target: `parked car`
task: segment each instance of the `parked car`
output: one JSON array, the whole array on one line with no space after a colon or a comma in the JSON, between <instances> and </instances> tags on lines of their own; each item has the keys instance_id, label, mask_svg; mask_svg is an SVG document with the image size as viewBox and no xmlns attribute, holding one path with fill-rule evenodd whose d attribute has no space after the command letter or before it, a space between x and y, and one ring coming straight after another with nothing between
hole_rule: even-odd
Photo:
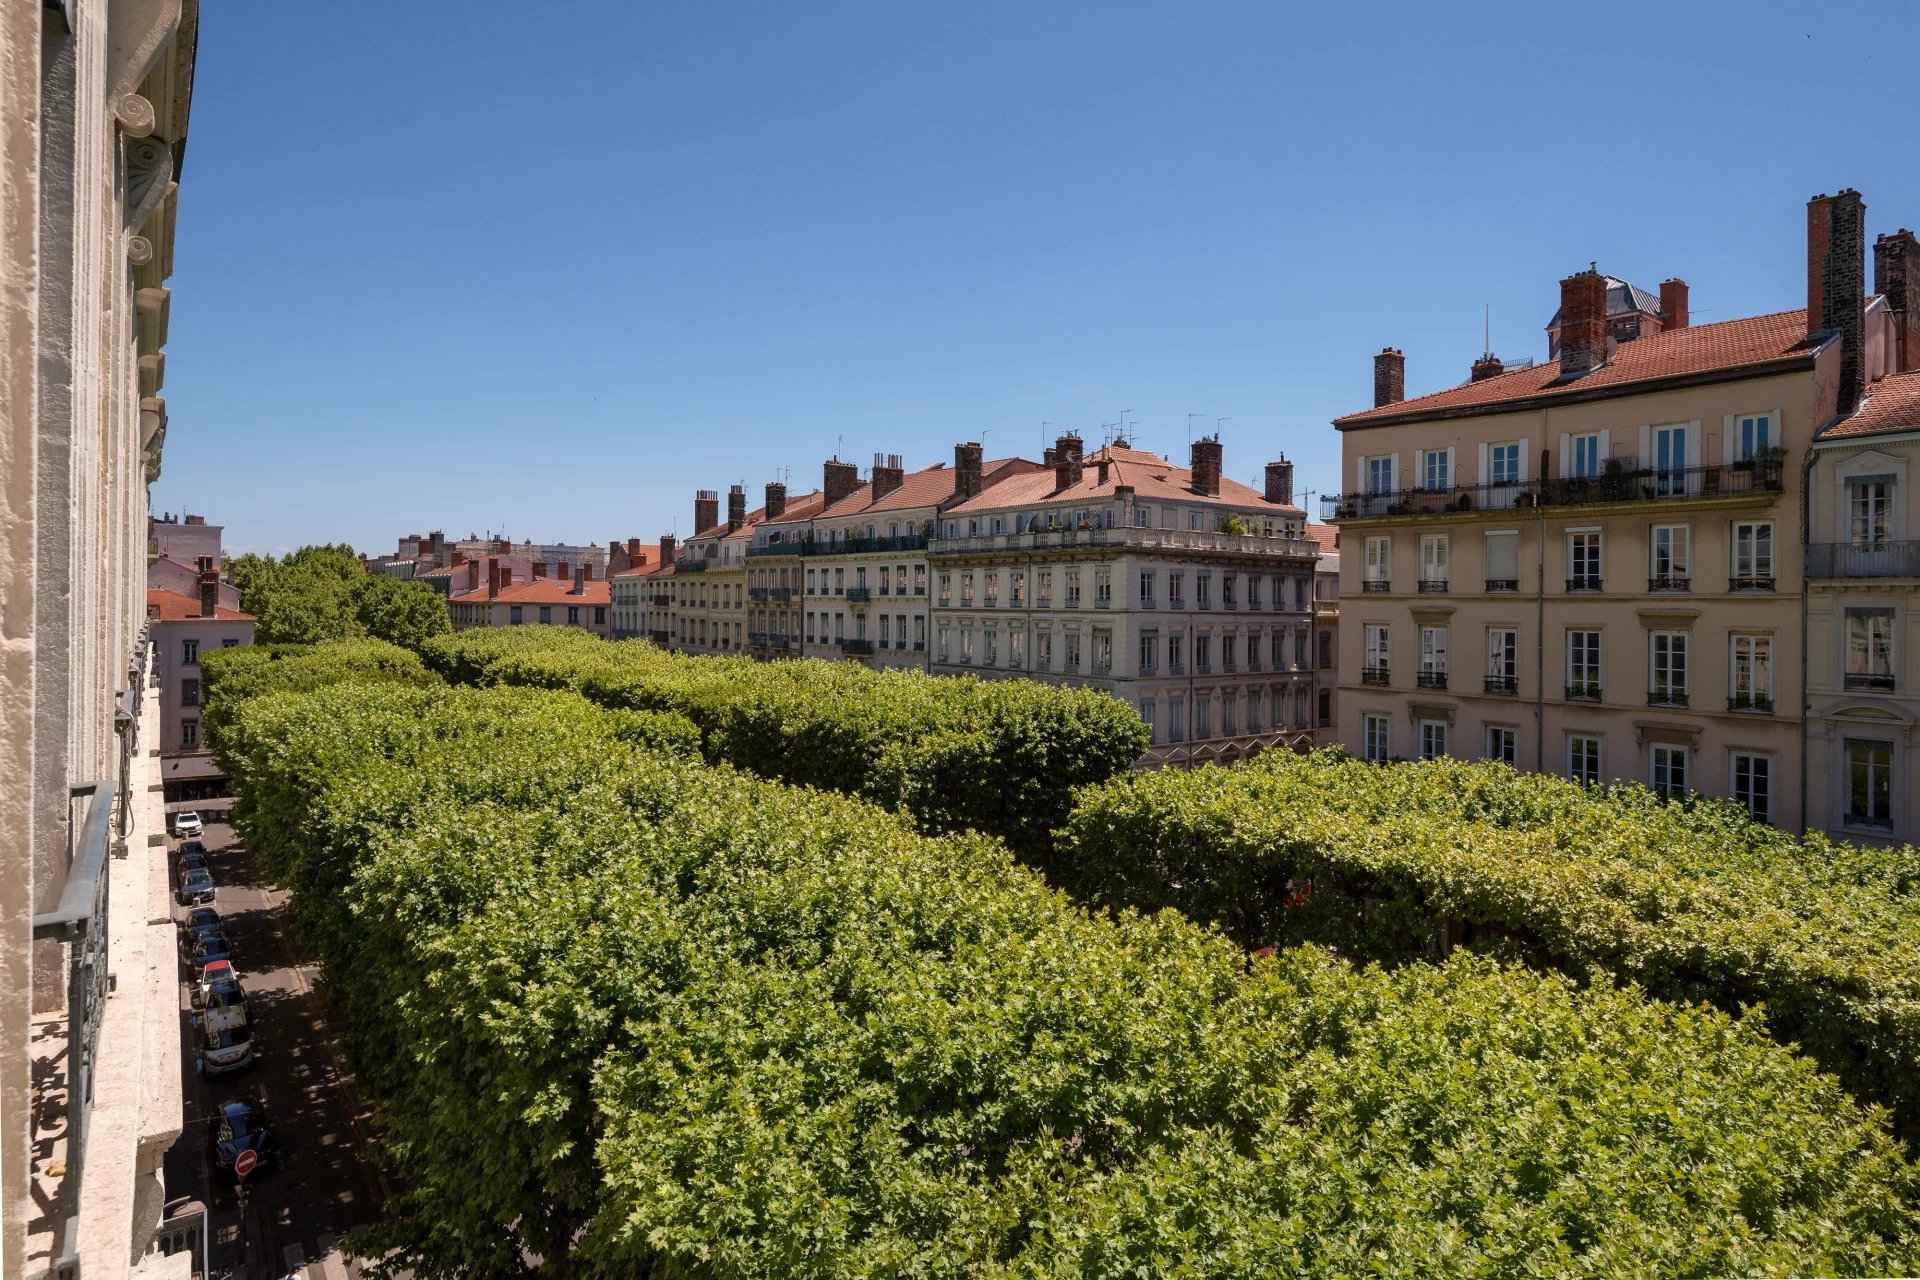
<instances>
[{"instance_id":1,"label":"parked car","mask_svg":"<svg viewBox=\"0 0 1920 1280\"><path fill-rule=\"evenodd\" d=\"M197 838L203 835L204 827L199 815L192 811L184 811L175 817L175 836Z\"/></svg>"},{"instance_id":2,"label":"parked car","mask_svg":"<svg viewBox=\"0 0 1920 1280\"><path fill-rule=\"evenodd\" d=\"M204 857L207 853L206 845L199 839L187 839L181 846L180 851L181 855L196 854Z\"/></svg>"},{"instance_id":3,"label":"parked car","mask_svg":"<svg viewBox=\"0 0 1920 1280\"><path fill-rule=\"evenodd\" d=\"M209 966L221 962L231 963L233 956L230 944L222 932L215 931L205 931L195 936L190 956L197 978L203 979Z\"/></svg>"},{"instance_id":4,"label":"parked car","mask_svg":"<svg viewBox=\"0 0 1920 1280\"><path fill-rule=\"evenodd\" d=\"M278 1166L282 1155L265 1108L256 1103L229 1101L219 1107L216 1122L208 1126L211 1165L217 1178L229 1183L237 1182L234 1170L235 1158L241 1150L253 1150L257 1162L250 1180Z\"/></svg>"},{"instance_id":5,"label":"parked car","mask_svg":"<svg viewBox=\"0 0 1920 1280\"><path fill-rule=\"evenodd\" d=\"M178 861L178 871L181 875L194 870L205 871L209 870L206 858L204 853L189 852L183 851Z\"/></svg>"},{"instance_id":6,"label":"parked car","mask_svg":"<svg viewBox=\"0 0 1920 1280\"><path fill-rule=\"evenodd\" d=\"M254 1058L246 998L229 962L221 961L220 968L203 977L200 1014L196 1018L197 1067L203 1075L216 1075L250 1066Z\"/></svg>"},{"instance_id":7,"label":"parked car","mask_svg":"<svg viewBox=\"0 0 1920 1280\"><path fill-rule=\"evenodd\" d=\"M180 876L176 893L177 900L184 905L195 905L212 902L215 897L215 887L210 873L204 869L183 871Z\"/></svg>"},{"instance_id":8,"label":"parked car","mask_svg":"<svg viewBox=\"0 0 1920 1280\"><path fill-rule=\"evenodd\" d=\"M221 929L223 925L218 911L211 907L202 906L192 908L187 914L182 924L183 933L186 939L190 941L193 935L206 928Z\"/></svg>"}]
</instances>

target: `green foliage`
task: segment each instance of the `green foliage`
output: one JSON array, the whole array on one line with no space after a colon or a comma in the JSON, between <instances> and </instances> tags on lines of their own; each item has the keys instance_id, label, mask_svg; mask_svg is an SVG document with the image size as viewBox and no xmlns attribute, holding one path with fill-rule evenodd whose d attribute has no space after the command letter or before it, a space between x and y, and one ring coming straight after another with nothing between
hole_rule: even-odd
<instances>
[{"instance_id":1,"label":"green foliage","mask_svg":"<svg viewBox=\"0 0 1920 1280\"><path fill-rule=\"evenodd\" d=\"M1762 1001L1774 1036L1811 1054L1862 1097L1892 1105L1908 1135L1920 1124L1920 850L1869 850L1788 836L1723 803L1666 804L1638 785L1595 791L1497 765L1436 762L1379 767L1327 754L1308 757L1270 755L1238 768L1128 776L1084 794L1059 840L1057 874L1088 898L1121 906L1174 907L1199 920L1218 923L1247 946L1323 942L1353 955L1396 963L1469 944L1585 976L1609 972L1672 1000L1711 1002L1731 1012ZM1288 907L1288 885L1311 880L1312 897Z\"/></svg>"},{"instance_id":2,"label":"green foliage","mask_svg":"<svg viewBox=\"0 0 1920 1280\"><path fill-rule=\"evenodd\" d=\"M452 632L447 601L423 583L409 582L377 574L363 576L351 586L357 624L369 636L411 649L419 649L428 639Z\"/></svg>"},{"instance_id":3,"label":"green foliage","mask_svg":"<svg viewBox=\"0 0 1920 1280\"><path fill-rule=\"evenodd\" d=\"M610 644L570 628L481 629L430 642L422 651L428 665L456 682L573 689L606 706L677 712L701 728L706 758L790 783L842 791L909 813L926 833L974 830L999 835L1027 860L1044 863L1053 827L1066 819L1074 789L1122 773L1147 749L1147 730L1131 707L1101 692L1018 680L994 681L869 670L852 664L811 661L760 663L748 659L674 656L642 642Z\"/></svg>"},{"instance_id":4,"label":"green foliage","mask_svg":"<svg viewBox=\"0 0 1920 1280\"><path fill-rule=\"evenodd\" d=\"M439 684L413 652L379 640L354 640L315 645L270 644L225 648L200 655L204 716L208 744L218 753L237 708L249 699L275 692L310 690L342 682L383 682L419 685Z\"/></svg>"},{"instance_id":5,"label":"green foliage","mask_svg":"<svg viewBox=\"0 0 1920 1280\"><path fill-rule=\"evenodd\" d=\"M256 641L269 644L313 644L370 637L413 648L451 630L446 601L424 585L366 573L352 547L341 544L306 546L278 561L253 555L239 557L231 566L231 577L241 593L241 608L256 617Z\"/></svg>"},{"instance_id":6,"label":"green foliage","mask_svg":"<svg viewBox=\"0 0 1920 1280\"><path fill-rule=\"evenodd\" d=\"M1248 965L1237 947L1174 916L1088 915L980 835L925 836L854 798L792 789L632 744L633 713L534 689L338 684L240 704L220 752L242 789L241 826L293 893L348 1015L357 1072L376 1098L401 1191L360 1246L424 1277L519 1275L529 1254L555 1274L668 1277L1163 1275L1670 1275L1901 1272L1920 1266L1920 1180L1873 1116L1746 1020L1460 956L1443 966L1360 971L1316 948Z\"/></svg>"}]
</instances>

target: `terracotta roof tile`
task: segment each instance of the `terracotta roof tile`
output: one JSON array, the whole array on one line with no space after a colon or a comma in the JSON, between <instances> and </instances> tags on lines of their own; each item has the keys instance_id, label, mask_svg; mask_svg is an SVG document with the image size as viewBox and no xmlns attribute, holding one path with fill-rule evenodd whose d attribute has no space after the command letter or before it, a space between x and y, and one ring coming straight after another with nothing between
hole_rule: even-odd
<instances>
[{"instance_id":1,"label":"terracotta roof tile","mask_svg":"<svg viewBox=\"0 0 1920 1280\"><path fill-rule=\"evenodd\" d=\"M1337 541L1338 531L1334 526L1309 522L1305 527L1306 535L1317 543L1323 552L1336 552L1338 548Z\"/></svg>"},{"instance_id":2,"label":"terracotta roof tile","mask_svg":"<svg viewBox=\"0 0 1920 1280\"><path fill-rule=\"evenodd\" d=\"M1040 504L1081 502L1112 497L1117 485L1132 485L1137 497L1153 501L1175 501L1268 510L1275 514L1304 515L1302 508L1267 502L1263 493L1223 475L1218 496L1205 495L1192 490L1192 472L1148 451L1110 446L1086 456L1079 483L1057 491L1053 469L1012 476L949 510L958 514ZM1100 484L1097 462L1104 458L1110 461L1107 484Z\"/></svg>"},{"instance_id":3,"label":"terracotta roof tile","mask_svg":"<svg viewBox=\"0 0 1920 1280\"><path fill-rule=\"evenodd\" d=\"M1821 440L1884 434L1920 430L1920 370L1888 376L1871 385L1866 396L1854 413L1820 433Z\"/></svg>"},{"instance_id":4,"label":"terracotta roof tile","mask_svg":"<svg viewBox=\"0 0 1920 1280\"><path fill-rule=\"evenodd\" d=\"M146 592L149 617L163 622L206 621L254 621L253 615L218 605L214 619L206 619L202 613L199 599L181 593L150 587Z\"/></svg>"},{"instance_id":5,"label":"terracotta roof tile","mask_svg":"<svg viewBox=\"0 0 1920 1280\"><path fill-rule=\"evenodd\" d=\"M1558 359L1334 419L1336 428L1346 429L1417 418L1424 414L1485 408L1490 411L1515 402L1616 388L1626 392L1639 382L1760 365L1797 356L1810 356L1822 342L1809 340L1805 328L1805 310L1801 309L1684 328L1618 344L1606 365L1562 385L1553 385L1560 373Z\"/></svg>"},{"instance_id":6,"label":"terracotta roof tile","mask_svg":"<svg viewBox=\"0 0 1920 1280\"><path fill-rule=\"evenodd\" d=\"M603 578L588 580L583 585L583 592L575 593L573 579L541 578L530 581L517 581L509 586L501 588L496 596L489 597L486 586L451 597L455 603L472 603L602 605L610 603L610 584Z\"/></svg>"}]
</instances>

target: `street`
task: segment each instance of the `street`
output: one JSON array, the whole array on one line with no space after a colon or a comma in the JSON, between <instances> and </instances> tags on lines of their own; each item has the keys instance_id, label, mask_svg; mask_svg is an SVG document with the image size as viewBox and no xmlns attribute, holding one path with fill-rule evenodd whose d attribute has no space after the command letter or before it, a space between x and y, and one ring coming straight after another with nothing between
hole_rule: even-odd
<instances>
[{"instance_id":1,"label":"street","mask_svg":"<svg viewBox=\"0 0 1920 1280\"><path fill-rule=\"evenodd\" d=\"M183 963L180 1000L187 1107L185 1132L166 1158L167 1198L190 1196L210 1205L210 1269L215 1276L341 1280L361 1273L332 1246L337 1236L377 1218L381 1192L377 1177L365 1162L368 1116L356 1100L315 969L292 936L288 891L267 885L256 871L253 856L227 823L208 823L204 836L219 910L246 999L255 1055L251 1068L203 1080L196 1070L191 1001L192 967ZM246 1180L244 1199L212 1175L208 1135L223 1103L237 1100L263 1105L280 1148L278 1160ZM175 903L176 923L187 910ZM181 841L169 839L176 858Z\"/></svg>"}]
</instances>

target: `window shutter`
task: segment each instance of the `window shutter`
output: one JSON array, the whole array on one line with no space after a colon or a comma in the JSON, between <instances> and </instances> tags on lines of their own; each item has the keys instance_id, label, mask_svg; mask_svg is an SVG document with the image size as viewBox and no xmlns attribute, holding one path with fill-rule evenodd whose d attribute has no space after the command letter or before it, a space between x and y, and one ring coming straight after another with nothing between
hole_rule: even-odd
<instances>
[{"instance_id":1,"label":"window shutter","mask_svg":"<svg viewBox=\"0 0 1920 1280\"><path fill-rule=\"evenodd\" d=\"M1489 445L1484 442L1477 445L1477 460L1476 483L1483 485L1490 483L1491 479L1489 468Z\"/></svg>"},{"instance_id":2,"label":"window shutter","mask_svg":"<svg viewBox=\"0 0 1920 1280\"><path fill-rule=\"evenodd\" d=\"M1737 415L1729 414L1724 416L1721 465L1730 465L1735 461L1737 422Z\"/></svg>"},{"instance_id":3,"label":"window shutter","mask_svg":"<svg viewBox=\"0 0 1920 1280\"><path fill-rule=\"evenodd\" d=\"M1425 464L1426 451L1415 449L1413 455L1414 476L1413 487L1425 487L1427 471Z\"/></svg>"},{"instance_id":4,"label":"window shutter","mask_svg":"<svg viewBox=\"0 0 1920 1280\"><path fill-rule=\"evenodd\" d=\"M1511 532L1499 532L1486 534L1487 578L1513 580L1518 578L1518 534Z\"/></svg>"},{"instance_id":5,"label":"window shutter","mask_svg":"<svg viewBox=\"0 0 1920 1280\"><path fill-rule=\"evenodd\" d=\"M1447 465L1447 479L1450 486L1459 484L1456 461L1456 447L1449 446L1446 451Z\"/></svg>"},{"instance_id":6,"label":"window shutter","mask_svg":"<svg viewBox=\"0 0 1920 1280\"><path fill-rule=\"evenodd\" d=\"M1649 468L1653 466L1651 424L1643 424L1638 428L1639 440L1639 454L1638 465L1642 468Z\"/></svg>"},{"instance_id":7,"label":"window shutter","mask_svg":"<svg viewBox=\"0 0 1920 1280\"><path fill-rule=\"evenodd\" d=\"M1563 432L1559 438L1559 470L1561 478L1568 478L1571 474L1571 434Z\"/></svg>"},{"instance_id":8,"label":"window shutter","mask_svg":"<svg viewBox=\"0 0 1920 1280\"><path fill-rule=\"evenodd\" d=\"M1528 479L1528 442L1522 440L1518 445L1518 463L1517 480L1524 484Z\"/></svg>"},{"instance_id":9,"label":"window shutter","mask_svg":"<svg viewBox=\"0 0 1920 1280\"><path fill-rule=\"evenodd\" d=\"M1696 468L1702 465L1702 423L1696 420L1687 424L1686 449L1686 465L1690 468Z\"/></svg>"},{"instance_id":10,"label":"window shutter","mask_svg":"<svg viewBox=\"0 0 1920 1280\"><path fill-rule=\"evenodd\" d=\"M1361 455L1357 460L1356 485L1355 494L1367 494L1367 483L1369 458Z\"/></svg>"},{"instance_id":11,"label":"window shutter","mask_svg":"<svg viewBox=\"0 0 1920 1280\"><path fill-rule=\"evenodd\" d=\"M1598 460L1601 474L1605 474L1605 463L1611 456L1611 436L1610 429L1599 432L1598 450L1599 456Z\"/></svg>"},{"instance_id":12,"label":"window shutter","mask_svg":"<svg viewBox=\"0 0 1920 1280\"><path fill-rule=\"evenodd\" d=\"M1398 471L1398 454L1389 454L1389 462L1390 488L1396 492L1400 490L1402 486Z\"/></svg>"}]
</instances>

